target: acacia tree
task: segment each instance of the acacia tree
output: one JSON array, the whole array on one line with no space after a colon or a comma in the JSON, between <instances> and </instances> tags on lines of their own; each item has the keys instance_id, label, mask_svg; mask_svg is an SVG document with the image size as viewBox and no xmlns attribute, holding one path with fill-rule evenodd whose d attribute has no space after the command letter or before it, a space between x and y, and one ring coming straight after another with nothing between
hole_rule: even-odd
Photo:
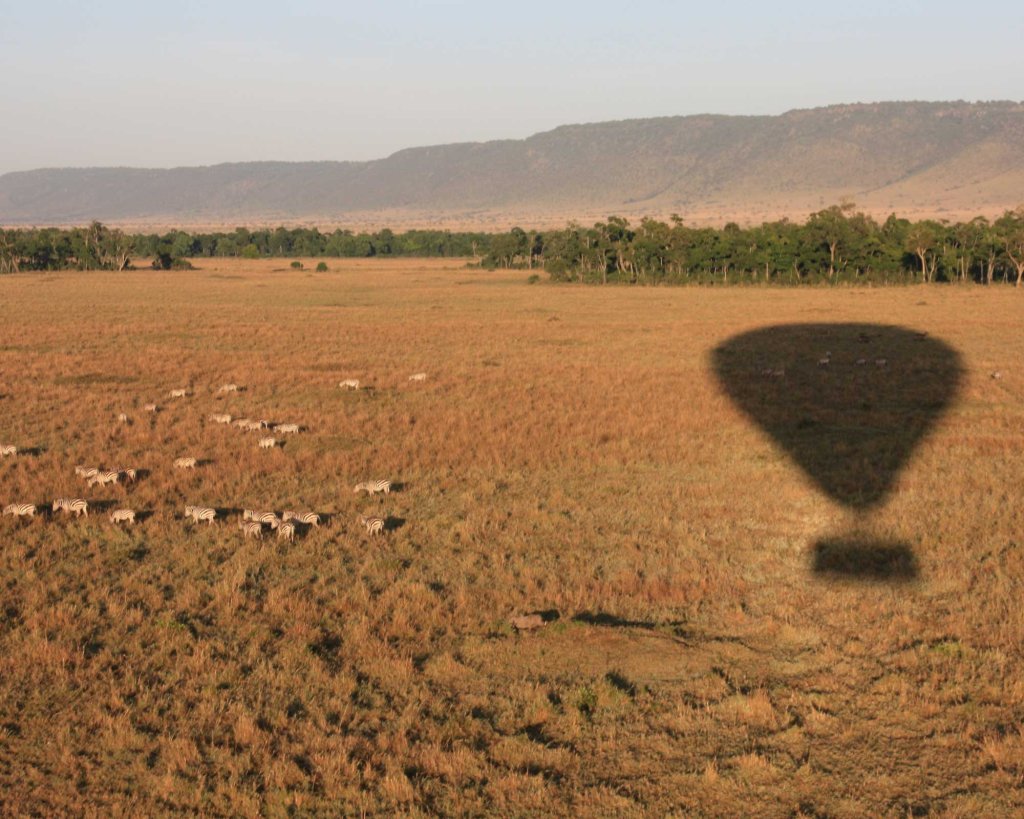
<instances>
[{"instance_id":1,"label":"acacia tree","mask_svg":"<svg viewBox=\"0 0 1024 819\"><path fill-rule=\"evenodd\" d=\"M1015 286L1020 287L1024 274L1024 205L1013 211L1009 211L997 220L995 227L1001 240L1006 257L1015 269L1016 275Z\"/></svg>"},{"instance_id":2,"label":"acacia tree","mask_svg":"<svg viewBox=\"0 0 1024 819\"><path fill-rule=\"evenodd\" d=\"M846 215L852 213L855 208L854 203L848 200L811 215L806 224L806 228L813 240L820 243L826 247L829 253L829 262L828 275L830 279L834 277L838 265L843 265L840 253L841 247L850 238L851 228Z\"/></svg>"},{"instance_id":3,"label":"acacia tree","mask_svg":"<svg viewBox=\"0 0 1024 819\"><path fill-rule=\"evenodd\" d=\"M918 259L924 282L933 282L938 265L939 256L938 251L939 226L934 221L923 221L913 225L907 234L905 248Z\"/></svg>"}]
</instances>

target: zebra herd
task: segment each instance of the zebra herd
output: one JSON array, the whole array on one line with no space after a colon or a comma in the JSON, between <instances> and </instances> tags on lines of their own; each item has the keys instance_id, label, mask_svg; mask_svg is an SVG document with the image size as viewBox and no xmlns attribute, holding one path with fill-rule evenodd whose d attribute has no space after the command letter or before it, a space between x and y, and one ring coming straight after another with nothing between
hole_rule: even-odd
<instances>
[{"instance_id":1,"label":"zebra herd","mask_svg":"<svg viewBox=\"0 0 1024 819\"><path fill-rule=\"evenodd\" d=\"M280 516L273 512L262 512L246 509L239 524L245 538L262 539L265 525L276 532L279 540L294 541L297 527L320 527L323 518L315 512L283 511ZM208 418L213 423L234 426L245 431L271 430L282 435L298 434L305 428L296 423L272 424L264 419L235 418L225 413L213 413ZM75 474L84 479L89 487L134 482L139 478L139 469L111 469L81 466L75 466ZM66 516L89 517L89 503L86 499L61 497L53 500L51 514L62 513ZM204 522L212 526L218 516L218 509L206 506L186 505L183 518L197 524ZM393 485L390 480L374 480L356 484L352 491L356 494L364 491L369 497L379 493L390 494ZM34 518L40 509L32 503L13 503L3 507L2 515L17 518ZM360 515L357 519L370 536L381 535L387 528L386 518ZM116 508L109 515L109 522L116 524L134 524L138 513L128 508ZM201 462L193 456L183 456L173 460L173 468L181 470L194 470ZM225 384L216 391L218 395L243 392L245 388L234 384ZM259 438L258 447L262 449L276 448L279 443L275 437ZM168 394L168 398L181 399L194 395L190 389L173 389ZM19 451L15 445L0 445L0 457L17 456ZM360 381L348 378L338 386L348 389L360 389ZM156 403L143 404L144 411L155 413L160 409ZM409 381L425 381L427 373L417 373L409 377ZM125 412L117 415L120 424L130 424L131 420Z\"/></svg>"}]
</instances>

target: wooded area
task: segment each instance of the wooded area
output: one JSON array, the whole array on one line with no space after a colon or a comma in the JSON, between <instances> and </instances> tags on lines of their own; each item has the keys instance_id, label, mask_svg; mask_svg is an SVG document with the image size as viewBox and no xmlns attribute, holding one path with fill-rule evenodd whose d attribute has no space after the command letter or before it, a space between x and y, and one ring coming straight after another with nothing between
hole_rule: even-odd
<instances>
[{"instance_id":1,"label":"wooded area","mask_svg":"<svg viewBox=\"0 0 1024 819\"><path fill-rule=\"evenodd\" d=\"M914 222L892 215L881 224L845 202L814 213L802 224L783 219L748 228L731 223L721 228L690 227L677 215L668 223L646 218L634 227L624 218L613 216L588 228L574 223L561 230L539 232L514 228L506 233L460 232L433 230L358 232L340 229L326 234L315 228L285 228L202 233L131 234L94 222L87 228L64 229L52 228L0 230L0 273L61 269L124 269L139 259L152 259L152 267L170 269L196 257L467 257L487 268L544 269L553 280L586 283L672 284L809 283L1012 282L1019 287L1024 276L1024 205L992 221L981 217L958 223L929 220Z\"/></svg>"}]
</instances>

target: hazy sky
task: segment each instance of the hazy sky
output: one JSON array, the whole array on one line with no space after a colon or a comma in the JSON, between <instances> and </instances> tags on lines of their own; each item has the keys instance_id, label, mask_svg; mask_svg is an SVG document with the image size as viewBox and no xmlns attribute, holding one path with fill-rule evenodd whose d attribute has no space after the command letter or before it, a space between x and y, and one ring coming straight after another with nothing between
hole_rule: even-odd
<instances>
[{"instance_id":1,"label":"hazy sky","mask_svg":"<svg viewBox=\"0 0 1024 819\"><path fill-rule=\"evenodd\" d=\"M376 2L190 0L156 3L107 0L0 0L0 171L59 166L116 165L159 167L248 160L370 159L407 147L448 142L522 137L560 124L703 112L763 114L840 102L918 99L1024 99L1024 1L904 0L733 2L727 0L604 2Z\"/></svg>"}]
</instances>

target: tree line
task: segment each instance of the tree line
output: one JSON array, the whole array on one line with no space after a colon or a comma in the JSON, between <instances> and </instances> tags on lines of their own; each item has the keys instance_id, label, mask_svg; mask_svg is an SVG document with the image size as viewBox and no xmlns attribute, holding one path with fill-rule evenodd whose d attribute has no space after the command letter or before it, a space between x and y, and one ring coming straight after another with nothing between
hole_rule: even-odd
<instances>
[{"instance_id":1,"label":"tree line","mask_svg":"<svg viewBox=\"0 0 1024 819\"><path fill-rule=\"evenodd\" d=\"M192 233L180 229L164 233L128 233L94 221L89 227L66 229L58 228L0 229L0 274L26 270L93 269L123 270L140 259L151 260L152 267L168 269L185 265L187 259L207 257L238 257L250 259L282 257L329 257L362 258L379 256L402 257L467 257L479 259L487 252L491 235L480 232L454 232L446 230L411 230L400 234L387 229L374 232L356 232L345 230L322 232L315 228L248 229L240 227L230 232L210 232Z\"/></svg>"},{"instance_id":2,"label":"tree line","mask_svg":"<svg viewBox=\"0 0 1024 819\"><path fill-rule=\"evenodd\" d=\"M722 228L690 227L675 215L669 223L645 218L635 227L621 217L612 217L587 228L572 223L563 230L534 234L514 230L493 240L486 264L503 267L543 267L554 280L597 283L622 282L634 284L687 283L811 283L1012 282L1019 287L1024 276L1024 206L991 221L982 217L965 222L951 223L932 220L911 221L892 216L880 223L846 203L815 212L802 225L785 219L745 228L731 222Z\"/></svg>"},{"instance_id":3,"label":"tree line","mask_svg":"<svg viewBox=\"0 0 1024 819\"><path fill-rule=\"evenodd\" d=\"M676 215L667 222L644 218L636 226L615 215L588 228L572 223L560 230L529 231L516 227L506 233L462 232L431 230L356 232L341 229L324 233L315 228L236 229L232 232L132 234L94 222L87 227L70 229L46 228L0 230L0 272L59 269L126 269L134 260L149 259L154 267L169 269L198 257L347 257L468 257L488 268L544 269L552 280L585 283L675 284L690 283L809 283L1012 282L1019 286L1024 278L1024 206L991 220L981 217L965 222L902 219L892 215L881 224L846 201L814 213L803 224L784 219L750 227L730 223L721 228L691 227Z\"/></svg>"}]
</instances>

